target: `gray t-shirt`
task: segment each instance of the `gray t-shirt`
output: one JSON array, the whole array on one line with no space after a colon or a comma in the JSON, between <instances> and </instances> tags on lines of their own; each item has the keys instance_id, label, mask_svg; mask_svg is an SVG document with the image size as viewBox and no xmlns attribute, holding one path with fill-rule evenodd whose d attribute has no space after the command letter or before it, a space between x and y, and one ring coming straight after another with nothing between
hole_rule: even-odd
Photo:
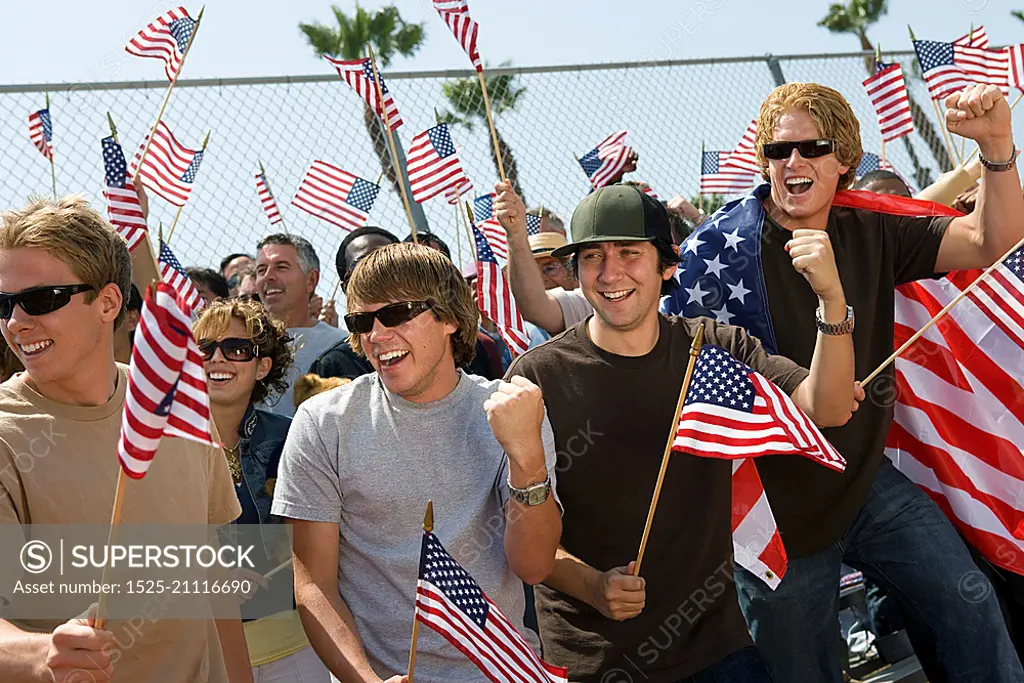
<instances>
[{"instance_id":1,"label":"gray t-shirt","mask_svg":"<svg viewBox=\"0 0 1024 683\"><path fill-rule=\"evenodd\" d=\"M384 679L407 670L425 508L428 499L434 501L434 534L536 649L540 646L535 634L523 626L525 599L523 584L508 565L503 546L508 460L487 422L483 404L500 383L460 372L459 384L447 397L427 404L415 404L387 391L376 373L359 377L351 383L310 398L297 411L284 448L274 496L273 514L294 519L339 523L339 592L353 615L362 644L376 673ZM424 681L482 681L481 673L467 657L429 628L420 628L415 674ZM555 449L552 430L546 416L541 430L548 472L554 486Z\"/></svg>"},{"instance_id":2,"label":"gray t-shirt","mask_svg":"<svg viewBox=\"0 0 1024 683\"><path fill-rule=\"evenodd\" d=\"M288 334L292 337L295 350L295 361L288 373L288 388L283 394L266 398L261 407L280 415L291 417L295 414L293 391L295 383L300 376L307 373L313 362L325 351L336 343L346 338L348 332L319 321L312 327L288 328Z\"/></svg>"}]
</instances>

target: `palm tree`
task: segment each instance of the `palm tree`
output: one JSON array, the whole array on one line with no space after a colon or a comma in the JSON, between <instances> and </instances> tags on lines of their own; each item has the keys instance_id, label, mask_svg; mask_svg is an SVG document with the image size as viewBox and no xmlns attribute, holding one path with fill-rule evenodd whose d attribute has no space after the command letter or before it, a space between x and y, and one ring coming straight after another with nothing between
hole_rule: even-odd
<instances>
[{"instance_id":1,"label":"palm tree","mask_svg":"<svg viewBox=\"0 0 1024 683\"><path fill-rule=\"evenodd\" d=\"M443 94L448 101L451 111L442 111L438 118L440 122L460 125L472 130L477 123L487 126L487 117L479 78L466 78L444 83L442 87ZM485 78L492 111L495 119L501 114L514 109L527 88L518 86L515 75L498 75ZM501 134L495 123L498 149L507 178L516 192L526 202L519 179L517 164L511 148ZM495 165L496 174L500 177L496 156L492 155ZM509 62L504 62L501 66L508 66Z\"/></svg>"},{"instance_id":2,"label":"palm tree","mask_svg":"<svg viewBox=\"0 0 1024 683\"><path fill-rule=\"evenodd\" d=\"M865 52L874 52L875 48L867 37L867 29L887 13L887 0L847 0L846 3L836 2L830 5L828 14L817 24L835 33L847 33L856 36ZM952 169L952 163L940 133L937 132L928 115L919 105L908 90L908 99L916 131L925 142L943 172ZM920 188L931 184L931 176L927 169L921 166L915 151L908 136L904 136L902 140L914 166L914 177ZM874 57L865 57L865 67L869 75L875 72Z\"/></svg>"},{"instance_id":3,"label":"palm tree","mask_svg":"<svg viewBox=\"0 0 1024 683\"><path fill-rule=\"evenodd\" d=\"M335 4L331 7L335 20L334 26L317 23L300 23L299 28L317 55L325 54L337 59L353 60L366 57L371 46L375 50L378 68L384 69L396 55L411 56L419 50L425 38L423 24L408 23L403 19L395 6L384 6L372 14L356 4L354 15L350 17ZM396 192L400 192L399 180L389 151L385 128L382 121L368 105L364 105L364 123L385 176L393 185ZM413 217L419 229L427 229L421 206L412 201ZM397 136L395 141L400 163L404 163L404 154Z\"/></svg>"}]
</instances>

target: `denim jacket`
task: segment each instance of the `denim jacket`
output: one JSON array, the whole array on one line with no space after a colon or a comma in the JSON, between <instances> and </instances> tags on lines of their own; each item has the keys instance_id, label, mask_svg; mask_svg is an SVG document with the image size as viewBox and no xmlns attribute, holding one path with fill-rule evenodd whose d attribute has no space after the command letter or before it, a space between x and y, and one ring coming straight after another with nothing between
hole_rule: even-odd
<instances>
[{"instance_id":1,"label":"denim jacket","mask_svg":"<svg viewBox=\"0 0 1024 683\"><path fill-rule=\"evenodd\" d=\"M237 488L242 514L236 521L241 524L263 524L280 522L279 518L272 518L270 512L279 464L284 444L291 422L290 418L254 408L250 403L240 425L239 457L242 465L242 484Z\"/></svg>"}]
</instances>

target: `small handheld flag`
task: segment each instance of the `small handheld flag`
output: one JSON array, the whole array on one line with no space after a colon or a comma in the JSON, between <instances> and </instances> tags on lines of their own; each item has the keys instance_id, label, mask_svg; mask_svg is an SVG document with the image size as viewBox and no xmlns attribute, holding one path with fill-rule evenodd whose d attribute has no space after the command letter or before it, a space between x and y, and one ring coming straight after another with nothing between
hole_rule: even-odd
<instances>
[{"instance_id":1,"label":"small handheld flag","mask_svg":"<svg viewBox=\"0 0 1024 683\"><path fill-rule=\"evenodd\" d=\"M177 7L160 16L134 36L124 49L129 53L140 57L161 59L165 66L165 74L169 81L173 81L180 67L198 21L192 19L183 7Z\"/></svg>"},{"instance_id":2,"label":"small handheld flag","mask_svg":"<svg viewBox=\"0 0 1024 683\"><path fill-rule=\"evenodd\" d=\"M292 203L296 207L349 231L359 228L366 224L371 209L380 190L378 185L317 159L311 166L301 183Z\"/></svg>"},{"instance_id":3,"label":"small handheld flag","mask_svg":"<svg viewBox=\"0 0 1024 683\"><path fill-rule=\"evenodd\" d=\"M30 139L34 145L46 159L52 160L53 156L52 139L52 124L49 107L31 113L28 118Z\"/></svg>"}]
</instances>

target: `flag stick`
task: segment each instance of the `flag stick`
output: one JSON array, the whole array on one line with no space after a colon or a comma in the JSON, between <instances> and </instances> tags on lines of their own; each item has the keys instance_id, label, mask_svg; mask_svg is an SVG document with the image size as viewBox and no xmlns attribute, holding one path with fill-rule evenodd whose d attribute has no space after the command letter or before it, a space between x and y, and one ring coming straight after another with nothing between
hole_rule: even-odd
<instances>
[{"instance_id":1,"label":"flag stick","mask_svg":"<svg viewBox=\"0 0 1024 683\"><path fill-rule=\"evenodd\" d=\"M341 282L340 277L336 282L330 297L329 301L335 302L338 291L340 287Z\"/></svg>"},{"instance_id":2,"label":"flag stick","mask_svg":"<svg viewBox=\"0 0 1024 683\"><path fill-rule=\"evenodd\" d=\"M258 159L261 174L268 193L273 200L274 196L271 189L270 184L263 166L261 160ZM282 228L284 229L285 234L289 234L282 214L278 211L281 221Z\"/></svg>"},{"instance_id":3,"label":"flag stick","mask_svg":"<svg viewBox=\"0 0 1024 683\"><path fill-rule=\"evenodd\" d=\"M385 130L390 146L393 162L398 179L398 183L404 206L410 226L414 244L418 244L415 224L405 186L405 170L400 165L392 131L390 125L388 112L386 107L380 78L378 72L372 47L368 47L372 70L379 103L385 126Z\"/></svg>"},{"instance_id":4,"label":"flag stick","mask_svg":"<svg viewBox=\"0 0 1024 683\"><path fill-rule=\"evenodd\" d=\"M885 144L884 136L881 141L881 162L880 166L884 165L886 161Z\"/></svg>"},{"instance_id":5,"label":"flag stick","mask_svg":"<svg viewBox=\"0 0 1024 683\"><path fill-rule=\"evenodd\" d=\"M1010 256L1024 245L1024 238L1022 238L994 263L990 266L973 282L965 288L926 324L903 344L879 366L859 383L864 387L887 367L891 363L928 330L937 323L937 321L945 315Z\"/></svg>"},{"instance_id":6,"label":"flag stick","mask_svg":"<svg viewBox=\"0 0 1024 683\"><path fill-rule=\"evenodd\" d=\"M164 112L188 54L191 46L198 31L205 9L205 4L201 9L198 15L190 37L182 54L182 58L172 80L169 85L162 104L144 147L137 166L135 176L133 180L137 179L142 167L152 141L154 135Z\"/></svg>"},{"instance_id":7,"label":"flag stick","mask_svg":"<svg viewBox=\"0 0 1024 683\"><path fill-rule=\"evenodd\" d=\"M266 574L263 575L263 579L269 579L271 578L288 567L293 564L293 558L289 558L289 559L283 562Z\"/></svg>"},{"instance_id":8,"label":"flag stick","mask_svg":"<svg viewBox=\"0 0 1024 683\"><path fill-rule=\"evenodd\" d=\"M464 226L469 242L471 254L476 262L478 259L476 248L476 243L471 228L474 221L474 217L470 203L468 201L464 202L467 221Z\"/></svg>"},{"instance_id":9,"label":"flag stick","mask_svg":"<svg viewBox=\"0 0 1024 683\"><path fill-rule=\"evenodd\" d=\"M456 239L457 251L458 265L460 269L462 268L464 263L461 248L461 214L457 199L454 207L456 218Z\"/></svg>"},{"instance_id":10,"label":"flag stick","mask_svg":"<svg viewBox=\"0 0 1024 683\"><path fill-rule=\"evenodd\" d=\"M168 234L166 243L169 243L173 236L179 218L183 209L184 205L180 205L178 209ZM205 151L212 131L208 131L203 141L201 151Z\"/></svg>"},{"instance_id":11,"label":"flag stick","mask_svg":"<svg viewBox=\"0 0 1024 683\"><path fill-rule=\"evenodd\" d=\"M127 479L124 472L124 468L119 464L119 471L107 543L108 548L116 543L117 527L120 522ZM102 630L106 622L106 592L101 592L98 599L95 626L96 630ZM107 584L109 563L104 565L100 584Z\"/></svg>"},{"instance_id":12,"label":"flag stick","mask_svg":"<svg viewBox=\"0 0 1024 683\"><path fill-rule=\"evenodd\" d=\"M1021 100L1024 96L1024 91L1022 91L1010 106L1011 113L1014 108ZM976 146L974 150L966 160L965 158L964 164L970 162L979 152L980 148Z\"/></svg>"},{"instance_id":13,"label":"flag stick","mask_svg":"<svg viewBox=\"0 0 1024 683\"><path fill-rule=\"evenodd\" d=\"M141 254L139 257L143 263L135 263L133 254L133 263L136 267L133 268L133 280L139 275L139 282L134 283L140 290L144 290L149 284L160 281L159 268L156 254L148 234L148 226L147 229L147 234L144 240L149 258L147 264L145 259ZM108 123L110 130L115 142L119 144L116 126L108 110L107 115ZM150 277L150 282L144 282L145 275L148 270Z\"/></svg>"},{"instance_id":14,"label":"flag stick","mask_svg":"<svg viewBox=\"0 0 1024 683\"><path fill-rule=\"evenodd\" d=\"M955 162L955 163L959 164L963 161L958 157L954 157L953 150L945 121L941 113L937 100L932 99L933 106L944 141L947 152L950 158L951 163Z\"/></svg>"},{"instance_id":15,"label":"flag stick","mask_svg":"<svg viewBox=\"0 0 1024 683\"><path fill-rule=\"evenodd\" d=\"M55 175L55 166L53 148L52 142L51 141L49 159L51 167L51 178L53 194L54 199L57 200L57 195ZM50 104L48 93L45 94L45 105L47 110L49 110ZM52 112L50 112L51 126L53 118Z\"/></svg>"},{"instance_id":16,"label":"flag stick","mask_svg":"<svg viewBox=\"0 0 1024 683\"><path fill-rule=\"evenodd\" d=\"M698 212L703 212L702 204L703 206L703 192L698 186ZM700 163L703 168L703 161L705 150L705 142L706 141L702 140L701 153L701 158Z\"/></svg>"},{"instance_id":17,"label":"flag stick","mask_svg":"<svg viewBox=\"0 0 1024 683\"><path fill-rule=\"evenodd\" d=\"M487 87L482 70L477 71L481 86L485 106L485 110L490 130L495 156L498 166L499 172L502 182L507 182L507 180L499 147L498 139L491 108Z\"/></svg>"},{"instance_id":18,"label":"flag stick","mask_svg":"<svg viewBox=\"0 0 1024 683\"><path fill-rule=\"evenodd\" d=\"M665 449L656 485L633 572L634 577L639 575L641 564L648 540L660 494L671 455L673 446L678 428L679 419L695 366L703 342L704 324L701 322L692 342L690 352L691 357L686 371L671 425L671 429Z\"/></svg>"},{"instance_id":19,"label":"flag stick","mask_svg":"<svg viewBox=\"0 0 1024 683\"><path fill-rule=\"evenodd\" d=\"M414 620L411 641L411 645L408 666L408 679L409 683L413 683L414 677L414 669L416 657L419 619L418 616L418 609L414 606ZM425 533L430 533L433 528L433 515L432 500L428 500L422 527Z\"/></svg>"}]
</instances>

